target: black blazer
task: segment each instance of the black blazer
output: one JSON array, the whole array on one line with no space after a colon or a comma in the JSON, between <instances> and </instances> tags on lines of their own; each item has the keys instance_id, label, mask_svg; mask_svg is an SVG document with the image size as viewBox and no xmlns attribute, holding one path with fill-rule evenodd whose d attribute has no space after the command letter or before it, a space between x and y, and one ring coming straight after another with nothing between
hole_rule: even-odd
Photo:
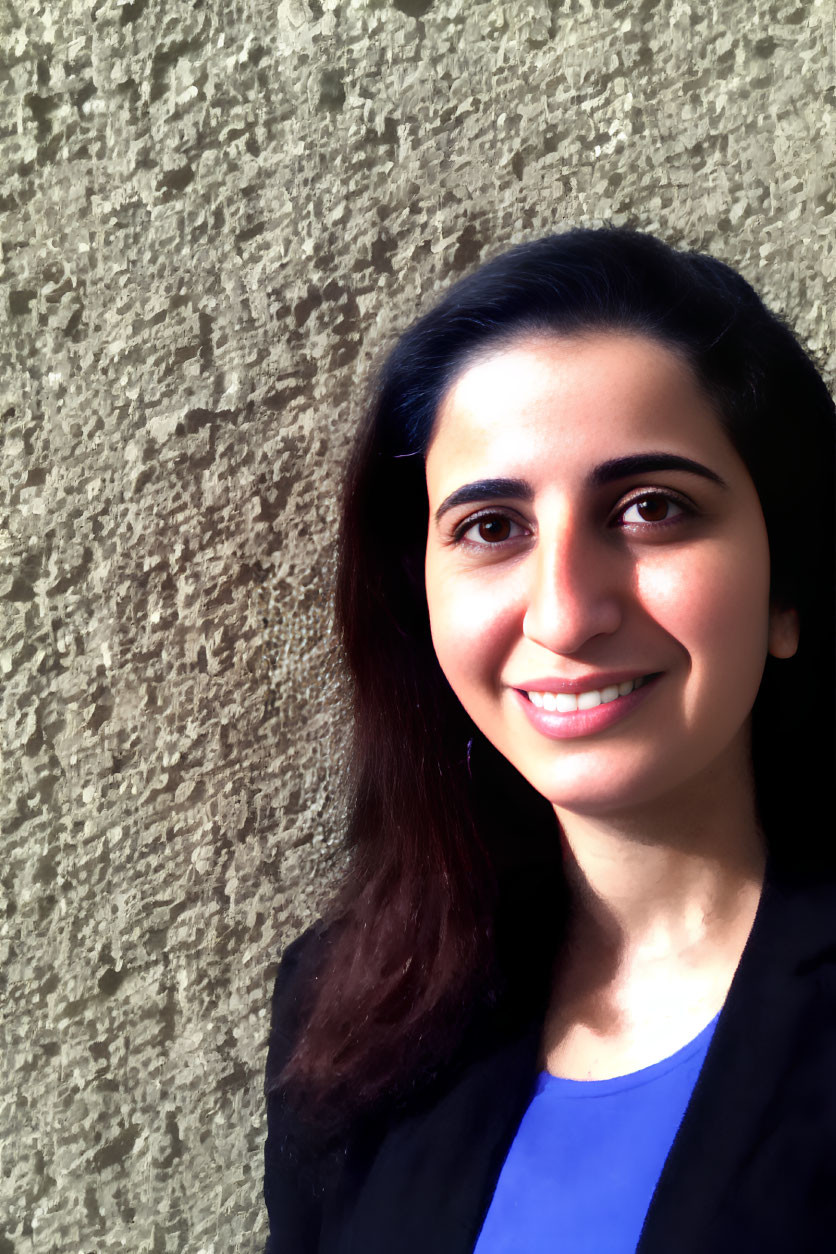
<instances>
[{"instance_id":1,"label":"black blazer","mask_svg":"<svg viewBox=\"0 0 836 1254\"><path fill-rule=\"evenodd\" d=\"M794 881L769 868L755 920L688 1106L652 1198L636 1254L828 1254L836 1250L836 884ZM539 1023L509 1039L485 1042L410 1109L355 1137L328 1162L306 1152L297 1127L277 1096L268 1096L264 1191L271 1229L264 1254L471 1254L514 1134L533 1093L541 1028ZM316 947L318 930L312 929L287 949L276 980L268 1068L286 1056L296 1027L295 1010L305 958ZM560 1233L555 1233L554 1252L561 1254Z\"/></svg>"}]
</instances>

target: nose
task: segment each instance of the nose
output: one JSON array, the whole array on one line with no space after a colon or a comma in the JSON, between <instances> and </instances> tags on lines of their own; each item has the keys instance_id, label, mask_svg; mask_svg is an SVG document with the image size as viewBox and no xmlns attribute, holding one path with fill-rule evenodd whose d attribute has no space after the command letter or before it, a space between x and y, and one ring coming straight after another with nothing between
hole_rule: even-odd
<instances>
[{"instance_id":1,"label":"nose","mask_svg":"<svg viewBox=\"0 0 836 1254\"><path fill-rule=\"evenodd\" d=\"M619 569L618 557L600 538L584 533L573 522L565 522L551 535L541 534L540 541L532 553L522 630L526 638L556 654L570 656L579 652L594 636L613 634L621 625L624 605L623 568Z\"/></svg>"}]
</instances>

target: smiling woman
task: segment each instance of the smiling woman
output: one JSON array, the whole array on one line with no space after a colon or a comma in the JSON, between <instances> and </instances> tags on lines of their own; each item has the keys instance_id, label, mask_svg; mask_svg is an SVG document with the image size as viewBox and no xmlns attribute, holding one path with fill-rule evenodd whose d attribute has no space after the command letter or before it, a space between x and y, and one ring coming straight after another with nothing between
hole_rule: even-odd
<instances>
[{"instance_id":1,"label":"smiling woman","mask_svg":"<svg viewBox=\"0 0 836 1254\"><path fill-rule=\"evenodd\" d=\"M265 1196L272 1227L267 1252L489 1254L821 1251L836 1217L836 867L829 810L836 738L836 626L834 622L836 423L828 389L791 332L727 265L627 230L576 230L517 247L464 279L401 337L384 366L345 474L336 614L355 703L349 827L350 871L320 923L286 951L276 983L269 1057Z\"/></svg>"}]
</instances>

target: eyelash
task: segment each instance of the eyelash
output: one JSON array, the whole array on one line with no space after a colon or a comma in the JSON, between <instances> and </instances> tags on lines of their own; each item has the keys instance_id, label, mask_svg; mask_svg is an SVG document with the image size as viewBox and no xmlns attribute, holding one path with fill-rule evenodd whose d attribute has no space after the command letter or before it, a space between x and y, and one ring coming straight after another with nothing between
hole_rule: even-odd
<instances>
[{"instance_id":1,"label":"eyelash","mask_svg":"<svg viewBox=\"0 0 836 1254\"><path fill-rule=\"evenodd\" d=\"M482 520L497 518L515 522L508 514L500 510L487 509L465 520L454 530L453 543L477 549L499 548L521 537L512 537L495 543L464 540L466 533ZM683 510L683 517L694 516L697 511L686 499L670 491L652 490L637 494L624 503L616 516L622 514L633 505L656 499L661 499L673 503ZM653 529L669 526L680 520L681 516L664 520L656 523L629 523L629 527L649 527Z\"/></svg>"}]
</instances>

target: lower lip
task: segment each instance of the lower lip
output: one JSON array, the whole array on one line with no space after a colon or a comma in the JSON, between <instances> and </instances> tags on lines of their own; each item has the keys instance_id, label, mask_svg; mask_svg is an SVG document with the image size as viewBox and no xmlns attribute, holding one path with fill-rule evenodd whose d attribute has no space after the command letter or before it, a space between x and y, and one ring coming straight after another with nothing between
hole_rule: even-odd
<instances>
[{"instance_id":1,"label":"lower lip","mask_svg":"<svg viewBox=\"0 0 836 1254\"><path fill-rule=\"evenodd\" d=\"M543 709L534 705L522 691L513 689L514 696L521 705L526 715L536 730L552 739L565 739L586 736L610 727L638 709L657 685L662 676L660 672L625 696L619 697L612 701L589 709L562 713Z\"/></svg>"}]
</instances>

